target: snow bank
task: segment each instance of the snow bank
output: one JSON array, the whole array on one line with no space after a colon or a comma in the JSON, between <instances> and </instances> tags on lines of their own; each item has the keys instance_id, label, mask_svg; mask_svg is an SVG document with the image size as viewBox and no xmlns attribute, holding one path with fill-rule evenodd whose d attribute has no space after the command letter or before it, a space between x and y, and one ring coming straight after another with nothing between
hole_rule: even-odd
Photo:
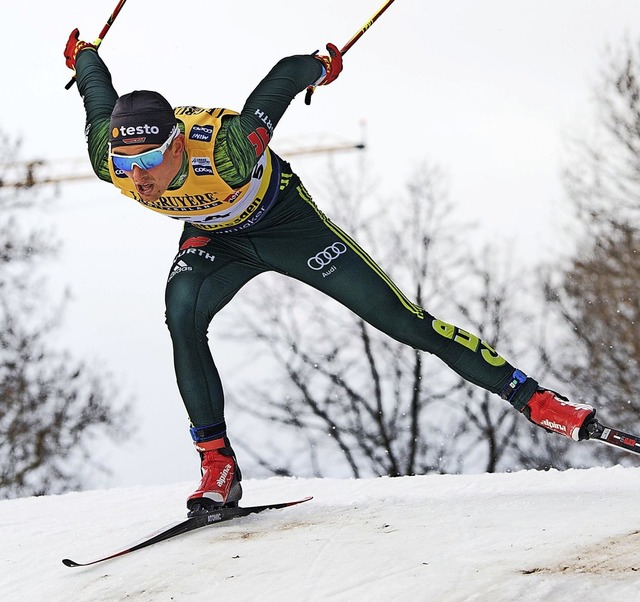
<instances>
[{"instance_id":1,"label":"snow bank","mask_svg":"<svg viewBox=\"0 0 640 602\"><path fill-rule=\"evenodd\" d=\"M640 568L640 513L637 502L640 489L640 468L619 468L458 476L439 475L353 480L270 479L245 481L245 505L282 501L312 495L315 499L303 505L215 525L93 567L69 569L60 562L65 556L82 562L119 549L184 516L184 502L193 484L108 490L0 502L1 598L10 602L39 599L54 601L140 601L214 599L222 601L364 601L561 600L638 599L637 572Z\"/></svg>"}]
</instances>

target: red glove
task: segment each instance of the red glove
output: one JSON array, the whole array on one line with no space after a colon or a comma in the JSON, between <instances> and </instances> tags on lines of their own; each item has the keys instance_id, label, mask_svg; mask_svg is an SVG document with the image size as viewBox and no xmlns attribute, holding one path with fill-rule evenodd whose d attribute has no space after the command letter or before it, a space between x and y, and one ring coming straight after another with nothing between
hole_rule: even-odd
<instances>
[{"instance_id":1,"label":"red glove","mask_svg":"<svg viewBox=\"0 0 640 602\"><path fill-rule=\"evenodd\" d=\"M97 50L96 46L81 40L79 40L79 29L75 28L71 33L67 42L64 53L67 67L73 70L75 70L77 54L81 51L88 48L95 50Z\"/></svg>"},{"instance_id":2,"label":"red glove","mask_svg":"<svg viewBox=\"0 0 640 602\"><path fill-rule=\"evenodd\" d=\"M325 75L318 80L314 85L327 85L333 82L338 76L342 70L343 66L342 56L335 44L329 43L326 47L329 55L315 55L315 58L319 60L323 65L325 69Z\"/></svg>"}]
</instances>

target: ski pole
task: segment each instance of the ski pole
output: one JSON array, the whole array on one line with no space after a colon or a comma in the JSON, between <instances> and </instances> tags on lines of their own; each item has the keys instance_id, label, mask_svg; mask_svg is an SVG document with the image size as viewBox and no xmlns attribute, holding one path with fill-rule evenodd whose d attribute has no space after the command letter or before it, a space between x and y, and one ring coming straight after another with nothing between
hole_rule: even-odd
<instances>
[{"instance_id":1,"label":"ski pole","mask_svg":"<svg viewBox=\"0 0 640 602\"><path fill-rule=\"evenodd\" d=\"M340 54L344 55L362 36L395 0L387 0L360 29L352 37L340 50ZM305 99L305 104L309 105L311 101L311 97L315 90L315 86L309 86L307 89Z\"/></svg>"},{"instance_id":2,"label":"ski pole","mask_svg":"<svg viewBox=\"0 0 640 602\"><path fill-rule=\"evenodd\" d=\"M343 47L340 52L343 56L355 43L373 24L395 0L388 0L363 26Z\"/></svg>"},{"instance_id":3,"label":"ski pole","mask_svg":"<svg viewBox=\"0 0 640 602\"><path fill-rule=\"evenodd\" d=\"M96 39L93 44L97 49L102 42L103 39L107 33L127 0L120 0L101 31ZM76 81L75 73L69 82L65 85L65 89L70 89Z\"/></svg>"}]
</instances>

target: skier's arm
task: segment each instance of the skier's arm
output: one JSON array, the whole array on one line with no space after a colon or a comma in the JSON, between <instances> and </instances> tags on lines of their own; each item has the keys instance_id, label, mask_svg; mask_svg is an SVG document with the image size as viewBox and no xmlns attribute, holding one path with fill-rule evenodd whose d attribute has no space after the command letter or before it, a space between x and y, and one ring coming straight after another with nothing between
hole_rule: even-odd
<instances>
[{"instance_id":1,"label":"skier's arm","mask_svg":"<svg viewBox=\"0 0 640 602\"><path fill-rule=\"evenodd\" d=\"M308 86L325 77L326 71L322 61L311 55L296 55L280 60L249 96L239 116L227 117L216 140L214 155L214 162L221 176L231 187L238 187L248 181L259 157L264 151L264 145L273 137L273 130L280 120L294 97Z\"/></svg>"},{"instance_id":2,"label":"skier's arm","mask_svg":"<svg viewBox=\"0 0 640 602\"><path fill-rule=\"evenodd\" d=\"M91 50L85 50L78 53L76 61L76 76L78 89L82 97L86 113L86 125L85 132L89 156L94 171L100 179L111 182L108 164L108 149L110 116L118 96L112 84L111 76L105 64L96 52Z\"/></svg>"},{"instance_id":3,"label":"skier's arm","mask_svg":"<svg viewBox=\"0 0 640 602\"><path fill-rule=\"evenodd\" d=\"M295 96L311 84L320 83L327 79L327 69L324 61L311 55L298 55L282 59L258 85L248 98L240 115L226 118L216 140L214 163L222 178L232 187L239 187L248 181L259 157L264 150L263 143L267 143L273 135L273 130ZM108 148L110 116L118 96L112 84L111 76L105 64L95 51L87 50L78 53L75 64L78 88L83 98L86 114L86 135L90 160L95 173L101 179L111 182L108 166Z\"/></svg>"}]
</instances>

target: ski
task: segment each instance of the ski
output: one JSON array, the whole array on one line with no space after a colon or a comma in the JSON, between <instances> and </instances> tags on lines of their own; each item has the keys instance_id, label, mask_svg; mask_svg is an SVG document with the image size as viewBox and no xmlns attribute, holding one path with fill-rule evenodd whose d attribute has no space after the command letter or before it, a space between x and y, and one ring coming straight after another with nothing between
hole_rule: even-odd
<instances>
[{"instance_id":1,"label":"ski","mask_svg":"<svg viewBox=\"0 0 640 602\"><path fill-rule=\"evenodd\" d=\"M217 509L208 513L191 517L153 533L137 543L114 553L86 562L79 562L66 558L62 560L63 564L68 567L81 567L88 566L119 557L199 528L268 510L285 508L309 501L313 497L307 497L294 501L245 507L227 507Z\"/></svg>"},{"instance_id":2,"label":"ski","mask_svg":"<svg viewBox=\"0 0 640 602\"><path fill-rule=\"evenodd\" d=\"M624 432L615 428L603 425L596 420L587 425L587 431L589 435L589 440L594 440L638 454L640 454L640 436L635 435Z\"/></svg>"}]
</instances>

